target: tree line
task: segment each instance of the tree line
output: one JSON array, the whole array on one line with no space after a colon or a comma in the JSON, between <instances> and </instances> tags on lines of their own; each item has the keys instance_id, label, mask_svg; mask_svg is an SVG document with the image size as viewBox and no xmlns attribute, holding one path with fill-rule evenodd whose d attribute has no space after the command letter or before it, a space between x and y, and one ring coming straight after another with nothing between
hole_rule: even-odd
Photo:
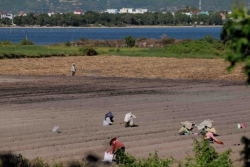
<instances>
[{"instance_id":1,"label":"tree line","mask_svg":"<svg viewBox=\"0 0 250 167\"><path fill-rule=\"evenodd\" d=\"M36 25L41 26L76 26L74 27L83 26L87 26L91 25L98 26L107 26L105 27L115 26L120 27L128 25L132 25L139 26L148 25L152 26L157 25L190 25L195 24L200 25L198 24L205 25L222 25L223 23L222 18L218 12L210 12L209 16L204 14L196 15L191 17L181 12L177 12L173 15L171 12L161 13L157 12L151 13L153 12L149 12L142 14L133 14L129 13L117 14L101 13L92 11L88 11L83 15L78 15L71 13L56 14L49 16L46 12L45 14L35 15L33 12L29 13L25 16L17 16L13 18L13 23L18 26L32 26ZM3 17L0 21L0 25L12 25L12 20Z\"/></svg>"}]
</instances>

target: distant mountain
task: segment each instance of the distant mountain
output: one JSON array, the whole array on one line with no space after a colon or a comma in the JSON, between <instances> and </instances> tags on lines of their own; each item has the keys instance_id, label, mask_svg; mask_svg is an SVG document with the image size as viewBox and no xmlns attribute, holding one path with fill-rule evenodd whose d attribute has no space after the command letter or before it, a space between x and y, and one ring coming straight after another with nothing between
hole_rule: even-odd
<instances>
[{"instance_id":1,"label":"distant mountain","mask_svg":"<svg viewBox=\"0 0 250 167\"><path fill-rule=\"evenodd\" d=\"M127 8L146 8L152 11L175 11L182 8L186 6L190 6L199 9L199 0L0 0L0 12L8 12L17 13L20 11L39 13L45 13L50 10L54 10L58 12L72 12L76 9L81 9L85 11L89 10L96 11L103 11L107 9L120 9L124 7ZM201 0L201 6L202 10L220 11L221 10L231 10L231 6L234 0ZM239 0L247 5L248 0Z\"/></svg>"}]
</instances>

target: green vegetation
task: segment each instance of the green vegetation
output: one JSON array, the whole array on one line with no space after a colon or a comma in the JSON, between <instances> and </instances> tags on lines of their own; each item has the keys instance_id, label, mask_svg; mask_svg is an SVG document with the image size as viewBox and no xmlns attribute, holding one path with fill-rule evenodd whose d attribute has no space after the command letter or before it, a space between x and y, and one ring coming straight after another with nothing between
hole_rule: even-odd
<instances>
[{"instance_id":1,"label":"green vegetation","mask_svg":"<svg viewBox=\"0 0 250 167\"><path fill-rule=\"evenodd\" d=\"M180 162L179 167L222 167L232 167L232 163L233 164L230 158L231 149L229 149L224 152L220 154L218 154L214 148L210 145L208 140L206 140L203 138L200 142L195 139L194 140L194 148L195 158L189 157L187 157L185 162Z\"/></svg>"},{"instance_id":2,"label":"green vegetation","mask_svg":"<svg viewBox=\"0 0 250 167\"><path fill-rule=\"evenodd\" d=\"M130 36L125 39L129 47L119 47L121 48L113 47L94 47L86 45L81 46L77 46L65 47L63 45L71 46L67 42L61 46L57 45L52 46L28 45L33 42L26 42L26 39L23 39L21 43L23 45L18 45L12 44L6 41L0 43L0 58L22 58L26 57L35 58L43 57L60 56L81 56L88 55L86 56L101 55L131 56L150 57L164 57L187 58L223 58L224 56L225 45L221 42L211 36L207 36L202 39L198 40L184 40L174 44L175 39L169 38L165 38L161 39L161 42L164 47L156 48L141 48L133 47L135 42L133 37Z\"/></svg>"},{"instance_id":3,"label":"green vegetation","mask_svg":"<svg viewBox=\"0 0 250 167\"><path fill-rule=\"evenodd\" d=\"M248 76L247 83L250 84L250 17L246 15L246 10L243 6L242 4L236 4L232 14L231 17L234 19L229 21L224 25L222 34L221 35L222 40L226 43L228 47L227 50L227 55L226 60L232 64L228 67L229 72L230 71L234 68L237 63L240 63L245 62L245 72Z\"/></svg>"},{"instance_id":4,"label":"green vegetation","mask_svg":"<svg viewBox=\"0 0 250 167\"><path fill-rule=\"evenodd\" d=\"M97 51L92 47L90 46L84 46L78 50L83 53L83 55L91 56L98 55Z\"/></svg>"},{"instance_id":5,"label":"green vegetation","mask_svg":"<svg viewBox=\"0 0 250 167\"><path fill-rule=\"evenodd\" d=\"M126 37L125 38L125 42L128 48L129 47L134 47L135 45L135 40L132 36L128 36Z\"/></svg>"},{"instance_id":6,"label":"green vegetation","mask_svg":"<svg viewBox=\"0 0 250 167\"><path fill-rule=\"evenodd\" d=\"M233 167L230 157L231 150L229 149L220 154L216 152L215 148L211 145L210 145L208 141L203 139L200 141L194 139L194 157L187 156L185 160L178 162L174 161L173 157L164 159L159 158L157 152L150 154L148 158L137 159L131 155L125 153L121 155L120 163L117 165L120 167L169 167L172 165L176 166L177 163L179 167ZM16 156L11 154L5 155L0 155L0 167L58 167L85 167L89 166L88 162L84 161L75 161L68 163L68 165L63 164L62 162L54 163L50 165L41 158L37 158L31 161L22 157L21 155ZM247 151L249 152L248 146L249 140L243 137L241 141L245 143L247 149L243 151L245 158L249 158ZM246 166L249 161L246 161Z\"/></svg>"},{"instance_id":7,"label":"green vegetation","mask_svg":"<svg viewBox=\"0 0 250 167\"><path fill-rule=\"evenodd\" d=\"M13 45L1 46L0 44L0 58L26 58L24 57L31 58L49 57L54 56L72 56L81 55L79 51L75 48L59 46L48 46L30 45Z\"/></svg>"},{"instance_id":8,"label":"green vegetation","mask_svg":"<svg viewBox=\"0 0 250 167\"><path fill-rule=\"evenodd\" d=\"M167 53L186 54L191 54L195 55L196 54L200 54L202 58L205 55L214 55L211 57L216 58L214 57L222 58L223 56L223 52L225 48L223 44L219 42L210 43L206 41L202 40L196 40L198 41L193 41L189 42L188 40L186 43L186 41L176 44L171 44L165 47L165 48L164 52Z\"/></svg>"},{"instance_id":9,"label":"green vegetation","mask_svg":"<svg viewBox=\"0 0 250 167\"><path fill-rule=\"evenodd\" d=\"M78 15L71 13L73 12L67 13L60 13L54 14L50 16L46 13L41 14L36 16L33 12L29 13L25 16L17 16L13 18L13 23L18 26L48 26L46 27L55 26L60 26L65 27L69 26L80 27L93 26L98 27L102 26L111 27L111 26L118 27L124 27L128 25L134 25L138 26L149 25L163 25L161 26L167 25L171 26L176 25L195 25L193 24L202 25L222 25L223 23L222 18L219 12L214 12L210 11L209 15L203 14L196 15L191 17L183 13L183 10L178 10L174 16L171 12L161 13L163 12L148 12L141 14L127 13L123 13L113 14L96 12L92 11L88 11L83 15ZM2 18L4 19L0 19L0 26L12 25L12 20L6 18ZM189 8L189 12L191 11Z\"/></svg>"},{"instance_id":10,"label":"green vegetation","mask_svg":"<svg viewBox=\"0 0 250 167\"><path fill-rule=\"evenodd\" d=\"M23 38L23 39L20 43L20 45L34 45L33 41L26 39L28 38Z\"/></svg>"},{"instance_id":11,"label":"green vegetation","mask_svg":"<svg viewBox=\"0 0 250 167\"><path fill-rule=\"evenodd\" d=\"M132 156L128 154L123 155L121 164L119 164L119 167L151 167L169 167L173 162L173 158L160 159L158 156L157 152L155 152L153 156L151 153L147 159L145 159L145 158L137 160Z\"/></svg>"},{"instance_id":12,"label":"green vegetation","mask_svg":"<svg viewBox=\"0 0 250 167\"><path fill-rule=\"evenodd\" d=\"M35 158L36 159L31 160L24 158L23 158L21 154L17 155L15 155L10 153L6 153L4 154L0 154L0 167L87 167L88 165L89 164L85 161L72 161L68 163L68 165L63 164L65 163L59 162L55 162L51 165L46 162L45 161L45 160L39 157Z\"/></svg>"},{"instance_id":13,"label":"green vegetation","mask_svg":"<svg viewBox=\"0 0 250 167\"><path fill-rule=\"evenodd\" d=\"M70 40L69 42L68 40L65 44L65 46L71 46Z\"/></svg>"},{"instance_id":14,"label":"green vegetation","mask_svg":"<svg viewBox=\"0 0 250 167\"><path fill-rule=\"evenodd\" d=\"M11 45L13 44L9 41L0 41L0 46Z\"/></svg>"}]
</instances>

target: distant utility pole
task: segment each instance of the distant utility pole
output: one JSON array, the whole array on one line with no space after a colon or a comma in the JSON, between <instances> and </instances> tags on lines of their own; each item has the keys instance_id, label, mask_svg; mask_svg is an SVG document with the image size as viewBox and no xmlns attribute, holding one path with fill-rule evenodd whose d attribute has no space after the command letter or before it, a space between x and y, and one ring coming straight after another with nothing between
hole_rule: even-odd
<instances>
[{"instance_id":1,"label":"distant utility pole","mask_svg":"<svg viewBox=\"0 0 250 167\"><path fill-rule=\"evenodd\" d=\"M199 0L199 10L201 10L201 0Z\"/></svg>"},{"instance_id":2,"label":"distant utility pole","mask_svg":"<svg viewBox=\"0 0 250 167\"><path fill-rule=\"evenodd\" d=\"M107 7L109 10L109 0L107 2Z\"/></svg>"}]
</instances>

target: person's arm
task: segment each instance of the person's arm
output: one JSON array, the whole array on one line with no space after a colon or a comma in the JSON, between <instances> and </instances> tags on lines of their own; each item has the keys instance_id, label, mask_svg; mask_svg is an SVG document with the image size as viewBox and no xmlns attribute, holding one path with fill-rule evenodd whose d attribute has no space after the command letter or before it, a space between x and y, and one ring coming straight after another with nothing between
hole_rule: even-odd
<instances>
[{"instance_id":1,"label":"person's arm","mask_svg":"<svg viewBox=\"0 0 250 167\"><path fill-rule=\"evenodd\" d=\"M113 122L111 122L110 117L107 117L106 120L110 126L111 124L112 126Z\"/></svg>"},{"instance_id":2,"label":"person's arm","mask_svg":"<svg viewBox=\"0 0 250 167\"><path fill-rule=\"evenodd\" d=\"M115 148L115 143L113 141L112 146L112 154L114 154L116 147Z\"/></svg>"}]
</instances>

